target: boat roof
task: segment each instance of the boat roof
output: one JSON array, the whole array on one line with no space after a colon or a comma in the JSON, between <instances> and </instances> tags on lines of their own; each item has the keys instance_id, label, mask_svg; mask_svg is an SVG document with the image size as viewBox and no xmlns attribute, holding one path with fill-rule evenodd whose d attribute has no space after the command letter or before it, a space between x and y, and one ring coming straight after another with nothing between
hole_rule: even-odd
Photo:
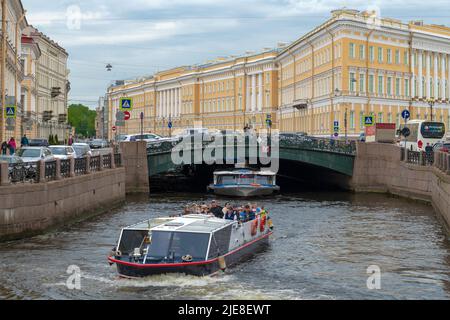
<instances>
[{"instance_id":1,"label":"boat roof","mask_svg":"<svg viewBox=\"0 0 450 320\"><path fill-rule=\"evenodd\" d=\"M211 233L218 230L222 229L230 225L235 223L234 221L222 219L217 218L206 215L201 215L193 214L175 218L151 229L152 232L157 231L169 231L202 233Z\"/></svg>"},{"instance_id":2,"label":"boat roof","mask_svg":"<svg viewBox=\"0 0 450 320\"><path fill-rule=\"evenodd\" d=\"M251 174L267 176L273 176L277 174L275 172L269 171L261 170L263 171L257 171L246 169L238 169L240 170L226 171L218 171L214 172L214 175L232 175Z\"/></svg>"}]
</instances>

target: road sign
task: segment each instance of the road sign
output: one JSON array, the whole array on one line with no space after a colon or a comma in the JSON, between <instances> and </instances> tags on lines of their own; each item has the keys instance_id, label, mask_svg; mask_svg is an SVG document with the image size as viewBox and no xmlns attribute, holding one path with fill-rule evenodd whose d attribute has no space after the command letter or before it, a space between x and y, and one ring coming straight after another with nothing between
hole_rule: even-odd
<instances>
[{"instance_id":1,"label":"road sign","mask_svg":"<svg viewBox=\"0 0 450 320\"><path fill-rule=\"evenodd\" d=\"M339 137L339 133L337 132L335 132L334 135L334 137L337 137L335 138Z\"/></svg>"},{"instance_id":2,"label":"road sign","mask_svg":"<svg viewBox=\"0 0 450 320\"><path fill-rule=\"evenodd\" d=\"M131 111L133 108L133 102L132 98L121 98L120 101L120 109L123 111Z\"/></svg>"},{"instance_id":3,"label":"road sign","mask_svg":"<svg viewBox=\"0 0 450 320\"><path fill-rule=\"evenodd\" d=\"M121 111L118 111L116 114L116 120L119 121L124 121L125 119L125 113Z\"/></svg>"},{"instance_id":4,"label":"road sign","mask_svg":"<svg viewBox=\"0 0 450 320\"><path fill-rule=\"evenodd\" d=\"M113 130L115 132L117 129L116 125L115 127L114 125L112 128L112 132Z\"/></svg>"},{"instance_id":5,"label":"road sign","mask_svg":"<svg viewBox=\"0 0 450 320\"><path fill-rule=\"evenodd\" d=\"M16 116L16 106L6 106L5 111L5 117L8 118L14 118L15 120Z\"/></svg>"},{"instance_id":6,"label":"road sign","mask_svg":"<svg viewBox=\"0 0 450 320\"><path fill-rule=\"evenodd\" d=\"M125 125L125 121L116 121L116 122L115 126L118 127L124 127Z\"/></svg>"},{"instance_id":7,"label":"road sign","mask_svg":"<svg viewBox=\"0 0 450 320\"><path fill-rule=\"evenodd\" d=\"M15 124L15 119L13 118L7 118L6 121L7 125L10 126L14 126Z\"/></svg>"},{"instance_id":8,"label":"road sign","mask_svg":"<svg viewBox=\"0 0 450 320\"><path fill-rule=\"evenodd\" d=\"M340 125L339 121L334 121L334 132L337 133L340 131Z\"/></svg>"},{"instance_id":9,"label":"road sign","mask_svg":"<svg viewBox=\"0 0 450 320\"><path fill-rule=\"evenodd\" d=\"M272 119L272 115L271 114L267 114L266 119Z\"/></svg>"},{"instance_id":10,"label":"road sign","mask_svg":"<svg viewBox=\"0 0 450 320\"><path fill-rule=\"evenodd\" d=\"M271 119L267 119L266 122L266 123L268 127L272 127L272 120Z\"/></svg>"},{"instance_id":11,"label":"road sign","mask_svg":"<svg viewBox=\"0 0 450 320\"><path fill-rule=\"evenodd\" d=\"M370 116L365 116L365 118L364 123L366 127L371 127L375 125L375 123L374 116L372 115L368 115Z\"/></svg>"},{"instance_id":12,"label":"road sign","mask_svg":"<svg viewBox=\"0 0 450 320\"><path fill-rule=\"evenodd\" d=\"M169 120L168 127L170 129L174 128L173 127L173 123L170 121Z\"/></svg>"},{"instance_id":13,"label":"road sign","mask_svg":"<svg viewBox=\"0 0 450 320\"><path fill-rule=\"evenodd\" d=\"M402 113L402 118L406 120L410 118L410 114L409 110L404 110Z\"/></svg>"},{"instance_id":14,"label":"road sign","mask_svg":"<svg viewBox=\"0 0 450 320\"><path fill-rule=\"evenodd\" d=\"M127 111L125 111L124 113L123 111L124 116L123 120L127 121L131 119L131 113Z\"/></svg>"},{"instance_id":15,"label":"road sign","mask_svg":"<svg viewBox=\"0 0 450 320\"><path fill-rule=\"evenodd\" d=\"M144 120L144 112L141 112L140 115L140 120Z\"/></svg>"}]
</instances>

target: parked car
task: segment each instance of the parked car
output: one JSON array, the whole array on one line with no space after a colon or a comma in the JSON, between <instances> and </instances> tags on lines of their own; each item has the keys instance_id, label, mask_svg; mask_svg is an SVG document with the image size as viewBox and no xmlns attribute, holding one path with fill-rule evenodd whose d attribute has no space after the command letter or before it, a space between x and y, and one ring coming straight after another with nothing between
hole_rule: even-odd
<instances>
[{"instance_id":1,"label":"parked car","mask_svg":"<svg viewBox=\"0 0 450 320\"><path fill-rule=\"evenodd\" d=\"M85 143L76 143L72 145L73 150L74 148L75 154L75 158L82 158L88 155L93 157L93 153L89 145Z\"/></svg>"},{"instance_id":2,"label":"parked car","mask_svg":"<svg viewBox=\"0 0 450 320\"><path fill-rule=\"evenodd\" d=\"M48 147L49 145L49 143L47 139L31 139L29 142L29 146L32 147Z\"/></svg>"},{"instance_id":3,"label":"parked car","mask_svg":"<svg viewBox=\"0 0 450 320\"><path fill-rule=\"evenodd\" d=\"M15 155L12 156L8 155L0 155L0 162L7 162L9 164L19 164L23 163L23 161L19 156Z\"/></svg>"},{"instance_id":4,"label":"parked car","mask_svg":"<svg viewBox=\"0 0 450 320\"><path fill-rule=\"evenodd\" d=\"M41 160L47 161L51 161L55 160L55 158L52 153L50 149L46 147L23 147L17 151L16 155L20 157L22 161L27 163L30 162L37 162Z\"/></svg>"},{"instance_id":5,"label":"parked car","mask_svg":"<svg viewBox=\"0 0 450 320\"><path fill-rule=\"evenodd\" d=\"M75 151L72 146L50 146L49 148L54 156L55 158L63 160L69 160L67 159L75 158Z\"/></svg>"},{"instance_id":6,"label":"parked car","mask_svg":"<svg viewBox=\"0 0 450 320\"><path fill-rule=\"evenodd\" d=\"M89 142L90 149L100 149L107 148L108 146L108 142L106 140L100 139L95 139Z\"/></svg>"}]
</instances>

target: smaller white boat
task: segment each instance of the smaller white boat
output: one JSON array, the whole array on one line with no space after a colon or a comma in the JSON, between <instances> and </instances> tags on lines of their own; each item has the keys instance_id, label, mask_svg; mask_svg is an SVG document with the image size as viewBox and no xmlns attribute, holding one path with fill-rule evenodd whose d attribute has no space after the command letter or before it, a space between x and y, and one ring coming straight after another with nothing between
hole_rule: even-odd
<instances>
[{"instance_id":1,"label":"smaller white boat","mask_svg":"<svg viewBox=\"0 0 450 320\"><path fill-rule=\"evenodd\" d=\"M232 197L241 197L245 198L250 197L258 197L271 195L280 191L280 187L276 185L276 173L263 170L259 171L247 169L237 169L232 171L218 171L214 173L214 182L208 187L208 191L216 194L216 195Z\"/></svg>"}]
</instances>

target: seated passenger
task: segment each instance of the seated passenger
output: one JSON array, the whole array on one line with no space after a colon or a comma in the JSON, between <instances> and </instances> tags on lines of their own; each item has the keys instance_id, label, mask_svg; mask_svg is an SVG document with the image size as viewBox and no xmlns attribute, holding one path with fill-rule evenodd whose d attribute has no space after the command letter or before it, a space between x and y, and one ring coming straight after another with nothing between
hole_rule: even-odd
<instances>
[{"instance_id":1,"label":"seated passenger","mask_svg":"<svg viewBox=\"0 0 450 320\"><path fill-rule=\"evenodd\" d=\"M211 207L209 211L212 214L217 218L223 218L223 208L219 206L217 202L216 201L212 201L211 203Z\"/></svg>"},{"instance_id":2,"label":"seated passenger","mask_svg":"<svg viewBox=\"0 0 450 320\"><path fill-rule=\"evenodd\" d=\"M236 220L236 215L235 211L231 209L232 210L227 210L227 211L224 217L225 220L232 220L232 221Z\"/></svg>"},{"instance_id":3,"label":"seated passenger","mask_svg":"<svg viewBox=\"0 0 450 320\"><path fill-rule=\"evenodd\" d=\"M240 213L240 221L244 223L252 220L251 218L253 215L253 220L254 220L256 216L255 215L252 211L250 205L246 205L244 209L245 210Z\"/></svg>"}]
</instances>

